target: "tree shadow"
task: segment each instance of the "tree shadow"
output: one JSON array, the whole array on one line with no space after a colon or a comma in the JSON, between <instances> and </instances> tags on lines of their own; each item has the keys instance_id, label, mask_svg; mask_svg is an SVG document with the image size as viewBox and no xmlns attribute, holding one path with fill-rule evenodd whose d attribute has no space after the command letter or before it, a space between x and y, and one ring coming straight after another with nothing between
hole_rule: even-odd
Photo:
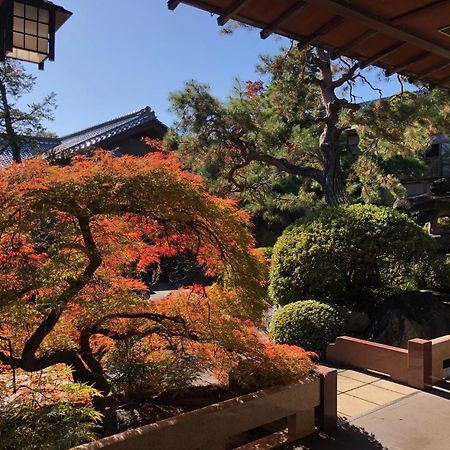
<instances>
[{"instance_id":1,"label":"tree shadow","mask_svg":"<svg viewBox=\"0 0 450 450\"><path fill-rule=\"evenodd\" d=\"M369 433L362 428L349 424L345 424L329 434L319 433L304 439L299 443L283 447L284 450L387 450L375 437L373 434Z\"/></svg>"}]
</instances>

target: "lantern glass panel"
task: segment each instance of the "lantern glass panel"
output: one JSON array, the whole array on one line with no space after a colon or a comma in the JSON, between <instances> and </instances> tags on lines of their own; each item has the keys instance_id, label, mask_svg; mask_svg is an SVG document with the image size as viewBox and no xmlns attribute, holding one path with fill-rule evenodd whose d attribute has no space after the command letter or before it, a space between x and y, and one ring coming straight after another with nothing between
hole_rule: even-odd
<instances>
[{"instance_id":1,"label":"lantern glass panel","mask_svg":"<svg viewBox=\"0 0 450 450\"><path fill-rule=\"evenodd\" d=\"M44 37L47 38L49 33L49 27L47 24L39 23L38 26L38 34L40 37Z\"/></svg>"},{"instance_id":2,"label":"lantern glass panel","mask_svg":"<svg viewBox=\"0 0 450 450\"><path fill-rule=\"evenodd\" d=\"M25 35L25 46L24 44L25 49L33 51L37 51L37 39L33 36Z\"/></svg>"},{"instance_id":3,"label":"lantern glass panel","mask_svg":"<svg viewBox=\"0 0 450 450\"><path fill-rule=\"evenodd\" d=\"M23 48L24 46L24 34L20 33L14 33L13 36L13 46L16 47Z\"/></svg>"},{"instance_id":4,"label":"lantern glass panel","mask_svg":"<svg viewBox=\"0 0 450 450\"><path fill-rule=\"evenodd\" d=\"M48 41L47 39L39 38L38 43L38 51L41 53L46 53L48 50Z\"/></svg>"},{"instance_id":5,"label":"lantern glass panel","mask_svg":"<svg viewBox=\"0 0 450 450\"><path fill-rule=\"evenodd\" d=\"M24 23L24 19L18 17L14 17L13 27L15 31L20 32L24 32L25 27Z\"/></svg>"},{"instance_id":6,"label":"lantern glass panel","mask_svg":"<svg viewBox=\"0 0 450 450\"><path fill-rule=\"evenodd\" d=\"M33 6L27 5L26 6L26 18L36 21L37 21L38 17L38 8Z\"/></svg>"},{"instance_id":7,"label":"lantern glass panel","mask_svg":"<svg viewBox=\"0 0 450 450\"><path fill-rule=\"evenodd\" d=\"M39 11L39 21L45 23L49 23L49 14L48 10L40 8Z\"/></svg>"},{"instance_id":8,"label":"lantern glass panel","mask_svg":"<svg viewBox=\"0 0 450 450\"><path fill-rule=\"evenodd\" d=\"M14 15L16 16L25 17L25 6L23 3L15 2L14 3Z\"/></svg>"},{"instance_id":9,"label":"lantern glass panel","mask_svg":"<svg viewBox=\"0 0 450 450\"><path fill-rule=\"evenodd\" d=\"M37 22L28 20L25 20L25 33L28 35L36 36L37 34Z\"/></svg>"},{"instance_id":10,"label":"lantern glass panel","mask_svg":"<svg viewBox=\"0 0 450 450\"><path fill-rule=\"evenodd\" d=\"M33 52L16 48L14 48L13 51L8 53L8 57L12 58L31 62L38 63L44 62L46 58L46 55L35 52Z\"/></svg>"}]
</instances>

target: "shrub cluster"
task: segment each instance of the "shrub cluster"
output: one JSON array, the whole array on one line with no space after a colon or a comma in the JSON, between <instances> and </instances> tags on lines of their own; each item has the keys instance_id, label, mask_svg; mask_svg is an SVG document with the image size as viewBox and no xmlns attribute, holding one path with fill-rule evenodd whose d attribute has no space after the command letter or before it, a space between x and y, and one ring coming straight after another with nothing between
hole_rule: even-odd
<instances>
[{"instance_id":1,"label":"shrub cluster","mask_svg":"<svg viewBox=\"0 0 450 450\"><path fill-rule=\"evenodd\" d=\"M373 294L385 290L404 290L422 288L425 282L423 275L430 271L432 256L435 252L433 241L422 228L406 215L389 208L358 204L326 209L300 220L286 230L274 247L273 262L270 278L270 295L275 302L282 305L304 298L316 298L324 301L349 304L372 298Z\"/></svg>"},{"instance_id":2,"label":"shrub cluster","mask_svg":"<svg viewBox=\"0 0 450 450\"><path fill-rule=\"evenodd\" d=\"M276 343L281 344L297 345L309 351L313 351L319 354L323 354L328 343L335 341L336 337L344 333L346 320L345 314L340 308L313 300L306 300L289 304L279 309L273 316L269 329Z\"/></svg>"}]
</instances>

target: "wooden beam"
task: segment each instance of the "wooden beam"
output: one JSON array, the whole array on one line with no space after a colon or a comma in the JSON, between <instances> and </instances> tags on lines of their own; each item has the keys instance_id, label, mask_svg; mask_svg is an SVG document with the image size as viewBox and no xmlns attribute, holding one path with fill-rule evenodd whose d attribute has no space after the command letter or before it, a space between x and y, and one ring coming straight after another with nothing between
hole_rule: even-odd
<instances>
[{"instance_id":1,"label":"wooden beam","mask_svg":"<svg viewBox=\"0 0 450 450\"><path fill-rule=\"evenodd\" d=\"M448 76L444 78L437 81L436 83L437 85L441 85L445 87L445 84L448 82L450 82L450 76ZM446 89L450 89L450 87L448 88Z\"/></svg>"},{"instance_id":2,"label":"wooden beam","mask_svg":"<svg viewBox=\"0 0 450 450\"><path fill-rule=\"evenodd\" d=\"M407 31L389 23L387 20L372 14L365 10L353 5L344 4L340 1L332 0L305 0L306 2L315 6L330 9L336 13L344 17L354 19L363 24L371 28L400 40L405 41L434 53L445 58L450 59L450 48L434 42L413 31Z\"/></svg>"},{"instance_id":3,"label":"wooden beam","mask_svg":"<svg viewBox=\"0 0 450 450\"><path fill-rule=\"evenodd\" d=\"M386 71L386 76L390 76L396 73L400 72L405 69L409 66L424 59L430 55L431 54L427 51L423 51L418 54L417 54L403 62L397 65Z\"/></svg>"},{"instance_id":4,"label":"wooden beam","mask_svg":"<svg viewBox=\"0 0 450 450\"><path fill-rule=\"evenodd\" d=\"M398 15L390 19L390 23L395 23L405 18L410 19L415 18L425 13L436 12L445 7L449 6L449 0L438 0L427 4L404 13Z\"/></svg>"},{"instance_id":5,"label":"wooden beam","mask_svg":"<svg viewBox=\"0 0 450 450\"><path fill-rule=\"evenodd\" d=\"M181 0L169 0L168 3L168 9L174 11L177 7L181 2Z\"/></svg>"},{"instance_id":6,"label":"wooden beam","mask_svg":"<svg viewBox=\"0 0 450 450\"><path fill-rule=\"evenodd\" d=\"M50 62L55 60L55 44L56 22L56 14L54 9L49 10L49 54L48 58Z\"/></svg>"},{"instance_id":7,"label":"wooden beam","mask_svg":"<svg viewBox=\"0 0 450 450\"><path fill-rule=\"evenodd\" d=\"M300 50L304 49L307 45L311 44L317 38L326 34L341 24L344 20L342 17L338 16L328 22L308 36L297 45L298 49Z\"/></svg>"},{"instance_id":8,"label":"wooden beam","mask_svg":"<svg viewBox=\"0 0 450 450\"><path fill-rule=\"evenodd\" d=\"M361 62L360 63L360 67L363 68L375 63L384 58L390 55L403 47L408 44L405 42L401 42L393 45L385 49L384 49L376 54Z\"/></svg>"},{"instance_id":9,"label":"wooden beam","mask_svg":"<svg viewBox=\"0 0 450 450\"><path fill-rule=\"evenodd\" d=\"M355 39L354 39L346 45L340 48L336 49L334 53L339 54L343 54L355 48L364 43L371 38L377 34L377 31L370 29Z\"/></svg>"},{"instance_id":10,"label":"wooden beam","mask_svg":"<svg viewBox=\"0 0 450 450\"><path fill-rule=\"evenodd\" d=\"M233 16L235 14L239 12L245 5L250 0L237 0L228 10L218 17L217 21L218 25L222 26L226 24Z\"/></svg>"},{"instance_id":11,"label":"wooden beam","mask_svg":"<svg viewBox=\"0 0 450 450\"><path fill-rule=\"evenodd\" d=\"M306 5L305 1L298 1L292 6L278 17L274 22L262 30L260 34L262 39L265 39L275 32L288 20L305 8Z\"/></svg>"},{"instance_id":12,"label":"wooden beam","mask_svg":"<svg viewBox=\"0 0 450 450\"><path fill-rule=\"evenodd\" d=\"M450 67L450 62L449 62L442 64L442 63L416 76L420 79L426 78L434 74L435 73L445 69L445 68Z\"/></svg>"}]
</instances>

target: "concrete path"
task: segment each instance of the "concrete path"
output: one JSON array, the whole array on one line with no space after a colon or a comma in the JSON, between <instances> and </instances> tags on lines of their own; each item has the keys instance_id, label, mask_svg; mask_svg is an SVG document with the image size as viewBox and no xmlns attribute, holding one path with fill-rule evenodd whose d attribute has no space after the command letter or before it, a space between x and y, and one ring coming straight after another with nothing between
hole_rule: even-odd
<instances>
[{"instance_id":1,"label":"concrete path","mask_svg":"<svg viewBox=\"0 0 450 450\"><path fill-rule=\"evenodd\" d=\"M151 300L159 300L164 298L167 297L174 292L175 292L181 287L173 283L161 281L161 282L156 283L152 288L149 298Z\"/></svg>"},{"instance_id":2,"label":"concrete path","mask_svg":"<svg viewBox=\"0 0 450 450\"><path fill-rule=\"evenodd\" d=\"M338 407L341 416L348 415L352 417L343 422L339 428L329 435L319 434L303 440L298 444L284 447L291 450L444 450L450 449L450 383L440 388L434 388L429 392L425 392L413 390L408 393L409 388L384 380L373 380L366 384L360 386L347 379L362 383L370 380L368 375L352 371L340 371L338 378L338 388L340 392L338 398ZM400 397L387 403L382 403L387 399L385 390L398 393ZM353 413L370 407L366 402L371 403L370 408L358 415L353 415ZM372 397L378 393L379 397ZM376 402L383 404L377 406Z\"/></svg>"},{"instance_id":3,"label":"concrete path","mask_svg":"<svg viewBox=\"0 0 450 450\"><path fill-rule=\"evenodd\" d=\"M373 373L369 374L347 369L338 369L338 414L341 419L346 419L364 414L381 406L389 404L395 401L419 391L410 387L395 383Z\"/></svg>"}]
</instances>

